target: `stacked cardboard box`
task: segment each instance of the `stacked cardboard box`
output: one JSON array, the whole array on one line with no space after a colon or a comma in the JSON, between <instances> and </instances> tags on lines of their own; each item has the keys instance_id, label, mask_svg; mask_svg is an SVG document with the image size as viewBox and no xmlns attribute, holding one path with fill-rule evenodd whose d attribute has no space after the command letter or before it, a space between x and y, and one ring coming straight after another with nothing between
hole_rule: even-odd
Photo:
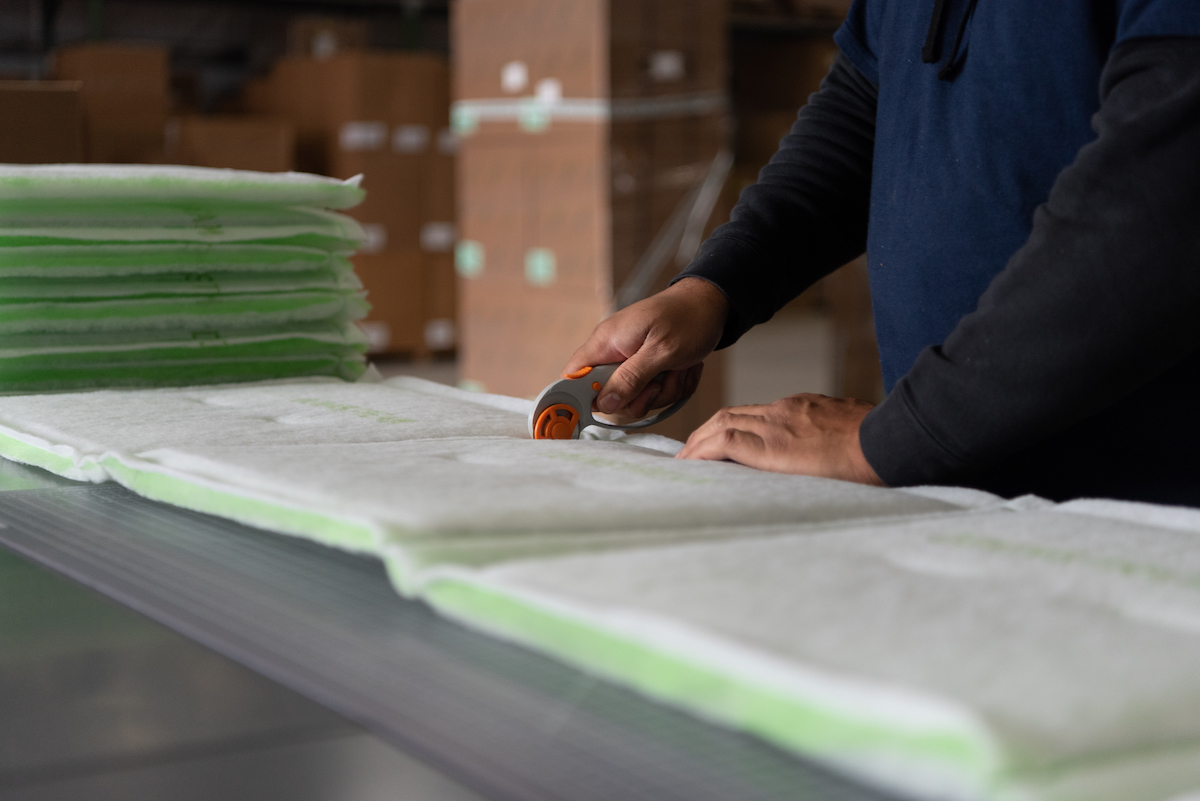
<instances>
[{"instance_id":1,"label":"stacked cardboard box","mask_svg":"<svg viewBox=\"0 0 1200 801\"><path fill-rule=\"evenodd\" d=\"M172 119L167 127L167 157L171 163L214 168L224 168L270 172L285 172L293 169L295 160L295 130L289 122L277 118L253 115L191 115Z\"/></svg>"},{"instance_id":2,"label":"stacked cardboard box","mask_svg":"<svg viewBox=\"0 0 1200 801\"><path fill-rule=\"evenodd\" d=\"M457 253L463 330L460 369L465 380L490 391L530 397L555 378L573 351L627 293L634 275L643 277L644 294L663 287L678 268L675 243L669 243L669 256L646 278L646 253L674 219L684 218L724 147L727 111L724 1L714 0L462 0L453 9L456 94L453 125L462 139L459 173L462 236ZM713 359L700 396L663 430L681 436L715 412L724 396L718 358Z\"/></svg>"},{"instance_id":3,"label":"stacked cardboard box","mask_svg":"<svg viewBox=\"0 0 1200 801\"><path fill-rule=\"evenodd\" d=\"M163 160L164 133L169 107L168 51L163 47L101 43L91 43L60 48L55 54L52 72L55 79L81 81L84 130L84 153L88 161L98 163L132 163Z\"/></svg>"},{"instance_id":4,"label":"stacked cardboard box","mask_svg":"<svg viewBox=\"0 0 1200 801\"><path fill-rule=\"evenodd\" d=\"M68 81L0 81L0 163L29 164L63 162L70 163L83 161L82 116L79 83Z\"/></svg>"},{"instance_id":5,"label":"stacked cardboard box","mask_svg":"<svg viewBox=\"0 0 1200 801\"><path fill-rule=\"evenodd\" d=\"M294 19L289 23L287 33L288 53L325 58L339 52L365 49L368 44L368 27L366 21L334 17L314 16L301 16Z\"/></svg>"},{"instance_id":6,"label":"stacked cardboard box","mask_svg":"<svg viewBox=\"0 0 1200 801\"><path fill-rule=\"evenodd\" d=\"M732 0L731 7L732 14L739 18L747 18L756 22L797 22L835 24L845 17L851 4L851 0Z\"/></svg>"},{"instance_id":7,"label":"stacked cardboard box","mask_svg":"<svg viewBox=\"0 0 1200 801\"><path fill-rule=\"evenodd\" d=\"M364 326L376 352L420 353L449 350L456 346L453 250L455 241L454 154L456 142L449 129L449 74L446 59L432 54L361 51L345 51L322 58L292 54L279 61L269 77L248 89L247 104L251 110L284 117L296 127L298 164L302 170L346 178L362 173L368 200L352 213L368 231L368 244L355 259L356 269L370 293L373 310Z\"/></svg>"}]
</instances>

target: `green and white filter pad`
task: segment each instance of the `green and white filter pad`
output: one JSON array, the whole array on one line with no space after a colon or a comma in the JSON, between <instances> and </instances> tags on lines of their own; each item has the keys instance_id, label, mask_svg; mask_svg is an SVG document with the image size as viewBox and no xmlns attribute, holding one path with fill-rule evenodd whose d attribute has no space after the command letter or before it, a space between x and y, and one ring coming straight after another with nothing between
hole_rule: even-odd
<instances>
[{"instance_id":1,"label":"green and white filter pad","mask_svg":"<svg viewBox=\"0 0 1200 801\"><path fill-rule=\"evenodd\" d=\"M356 183L300 174L271 174L183 167L70 165L0 166L0 392L119 386L161 386L313 375L357 377L366 369L361 338L345 324L364 316L368 307L347 258L364 239L357 221L330 210L353 207L364 195ZM58 338L49 352L22 341L38 335ZM121 337L121 346L111 350L97 345ZM319 340L310 336L313 325L323 330Z\"/></svg>"},{"instance_id":2,"label":"green and white filter pad","mask_svg":"<svg viewBox=\"0 0 1200 801\"><path fill-rule=\"evenodd\" d=\"M1033 498L1007 502L982 493L949 489L887 490L819 479L761 473L732 464L672 460L677 443L649 436L535 442L525 438L526 401L465 393L412 379L373 383L312 379L225 386L0 397L0 454L77 480L118 482L147 497L383 559L398 590L471 627L538 650L721 725L737 728L904 796L964 801L1181 801L1200 786L1200 512L1097 500L1056 505Z\"/></svg>"},{"instance_id":3,"label":"green and white filter pad","mask_svg":"<svg viewBox=\"0 0 1200 801\"><path fill-rule=\"evenodd\" d=\"M227 201L346 210L360 203L364 197L359 178L344 181L301 173L269 173L181 166L139 165L0 165L0 200L44 201L119 200L138 202L175 201L216 202Z\"/></svg>"}]
</instances>

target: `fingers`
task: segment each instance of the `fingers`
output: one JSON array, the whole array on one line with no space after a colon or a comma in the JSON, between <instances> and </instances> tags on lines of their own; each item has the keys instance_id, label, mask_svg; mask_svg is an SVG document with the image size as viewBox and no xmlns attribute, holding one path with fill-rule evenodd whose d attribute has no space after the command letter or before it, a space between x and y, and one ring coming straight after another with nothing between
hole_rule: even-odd
<instances>
[{"instance_id":1,"label":"fingers","mask_svg":"<svg viewBox=\"0 0 1200 801\"><path fill-rule=\"evenodd\" d=\"M588 366L616 363L622 364L609 380L596 405L597 410L604 414L644 412L648 404L667 405L696 390L700 371L690 372L717 345L728 316L728 302L716 287L701 279L685 279L668 289L619 311L601 323L584 344L572 356L563 371L568 374ZM654 378L667 370L681 372L677 376L664 375L654 399L645 393Z\"/></svg>"},{"instance_id":2,"label":"fingers","mask_svg":"<svg viewBox=\"0 0 1200 801\"><path fill-rule=\"evenodd\" d=\"M614 413L624 408L641 394L649 384L663 369L662 357L653 349L643 347L622 363L605 385L597 402L597 408L604 413Z\"/></svg>"},{"instance_id":3,"label":"fingers","mask_svg":"<svg viewBox=\"0 0 1200 801\"><path fill-rule=\"evenodd\" d=\"M644 417L653 409L663 405L658 399L662 396L664 384L658 380L653 380L640 392L636 398L627 405L623 411L623 416L632 422Z\"/></svg>"},{"instance_id":4,"label":"fingers","mask_svg":"<svg viewBox=\"0 0 1200 801\"><path fill-rule=\"evenodd\" d=\"M687 370L669 370L661 373L649 382L636 398L615 414L608 414L608 418L614 423L631 423L646 417L652 411L670 406L682 399L695 393L703 365L699 364Z\"/></svg>"},{"instance_id":5,"label":"fingers","mask_svg":"<svg viewBox=\"0 0 1200 801\"><path fill-rule=\"evenodd\" d=\"M601 324L581 347L572 355L563 371L564 375L576 372L584 367L608 364L624 361L626 356L617 339L609 334L610 327L605 325Z\"/></svg>"},{"instance_id":6,"label":"fingers","mask_svg":"<svg viewBox=\"0 0 1200 801\"><path fill-rule=\"evenodd\" d=\"M740 428L726 427L708 435L699 437L694 434L675 458L717 461L734 461L748 466L755 467L762 463L766 454L766 444L758 434Z\"/></svg>"},{"instance_id":7,"label":"fingers","mask_svg":"<svg viewBox=\"0 0 1200 801\"><path fill-rule=\"evenodd\" d=\"M743 406L739 407L728 407L720 410L693 432L688 441L689 446L694 438L696 441L713 436L725 428L732 426L747 429L754 430L751 421L751 417L759 417L764 408L759 406Z\"/></svg>"}]
</instances>

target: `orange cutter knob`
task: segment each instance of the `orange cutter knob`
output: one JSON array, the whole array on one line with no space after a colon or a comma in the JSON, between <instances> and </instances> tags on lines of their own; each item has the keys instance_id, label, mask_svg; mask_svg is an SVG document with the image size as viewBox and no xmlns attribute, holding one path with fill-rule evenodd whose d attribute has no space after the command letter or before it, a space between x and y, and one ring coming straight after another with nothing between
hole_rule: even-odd
<instances>
[{"instance_id":1,"label":"orange cutter knob","mask_svg":"<svg viewBox=\"0 0 1200 801\"><path fill-rule=\"evenodd\" d=\"M572 439L580 419L578 411L570 405L564 404L555 404L545 409L538 417L535 424L533 434L533 439L557 439L561 440Z\"/></svg>"}]
</instances>

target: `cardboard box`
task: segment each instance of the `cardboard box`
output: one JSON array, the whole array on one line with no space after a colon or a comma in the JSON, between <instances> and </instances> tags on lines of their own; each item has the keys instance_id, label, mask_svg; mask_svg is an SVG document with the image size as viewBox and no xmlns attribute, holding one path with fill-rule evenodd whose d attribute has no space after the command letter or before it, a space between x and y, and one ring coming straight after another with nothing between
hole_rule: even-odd
<instances>
[{"instance_id":1,"label":"cardboard box","mask_svg":"<svg viewBox=\"0 0 1200 801\"><path fill-rule=\"evenodd\" d=\"M83 135L80 84L74 81L0 81L0 162L29 164L42 163L77 163L83 161Z\"/></svg>"},{"instance_id":2,"label":"cardboard box","mask_svg":"<svg viewBox=\"0 0 1200 801\"><path fill-rule=\"evenodd\" d=\"M372 310L361 324L370 341L372 352L410 354L424 352L425 330L423 284L424 267L422 254L418 251L387 250L373 254L358 253L353 258L355 270L367 291Z\"/></svg>"},{"instance_id":3,"label":"cardboard box","mask_svg":"<svg viewBox=\"0 0 1200 801\"><path fill-rule=\"evenodd\" d=\"M500 0L462 0L452 7L452 51L470 56L455 63L455 98L469 99L541 96L554 86L562 98L635 98L725 91L725 0Z\"/></svg>"},{"instance_id":4,"label":"cardboard box","mask_svg":"<svg viewBox=\"0 0 1200 801\"><path fill-rule=\"evenodd\" d=\"M796 120L796 110L786 111L747 112L740 115L738 119L736 157L739 164L757 171L768 162L778 149L779 143L790 131Z\"/></svg>"},{"instance_id":5,"label":"cardboard box","mask_svg":"<svg viewBox=\"0 0 1200 801\"><path fill-rule=\"evenodd\" d=\"M362 204L346 212L366 226L378 226L372 249L419 251L421 246L421 202L420 187L423 163L420 157L385 152L340 152L334 154L330 173L336 177L345 179L362 174L366 198Z\"/></svg>"},{"instance_id":6,"label":"cardboard box","mask_svg":"<svg viewBox=\"0 0 1200 801\"><path fill-rule=\"evenodd\" d=\"M405 155L420 155L436 151L438 134L449 124L449 72L445 58L434 54L362 51L337 53L325 59L291 55L279 60L266 80L251 85L243 98L248 111L284 117L297 128L298 165L303 170L326 174L337 173L336 154L393 152Z\"/></svg>"},{"instance_id":7,"label":"cardboard box","mask_svg":"<svg viewBox=\"0 0 1200 801\"><path fill-rule=\"evenodd\" d=\"M284 172L293 169L295 160L295 131L291 124L281 119L260 116L217 115L213 116L189 116L172 119L168 127L167 155L177 163L206 167L239 169L269 172Z\"/></svg>"},{"instance_id":8,"label":"cardboard box","mask_svg":"<svg viewBox=\"0 0 1200 801\"><path fill-rule=\"evenodd\" d=\"M844 19L850 7L852 0L732 0L731 9L732 14L740 18L785 22L798 22L821 23L835 26Z\"/></svg>"},{"instance_id":9,"label":"cardboard box","mask_svg":"<svg viewBox=\"0 0 1200 801\"><path fill-rule=\"evenodd\" d=\"M424 253L423 257L424 333L424 347L429 352L447 352L456 349L459 343L457 300L457 283L453 254L436 254Z\"/></svg>"},{"instance_id":10,"label":"cardboard box","mask_svg":"<svg viewBox=\"0 0 1200 801\"><path fill-rule=\"evenodd\" d=\"M54 52L52 71L56 79L82 81L85 98L108 94L166 97L169 90L168 52L164 47L138 44L88 43L62 47Z\"/></svg>"},{"instance_id":11,"label":"cardboard box","mask_svg":"<svg viewBox=\"0 0 1200 801\"><path fill-rule=\"evenodd\" d=\"M458 201L461 235L455 263L460 277L461 376L491 391L532 397L559 374L567 359L613 309L615 296L656 236L706 176L728 137L722 102L725 71L724 3L719 0L577 0L463 0L453 7L456 96L465 102L456 113L456 129L460 134ZM714 377L705 385L714 402L691 404L691 413L667 424L675 435L684 434L719 409L724 383ZM677 242L650 290L662 287L679 268L674 259Z\"/></svg>"},{"instance_id":12,"label":"cardboard box","mask_svg":"<svg viewBox=\"0 0 1200 801\"><path fill-rule=\"evenodd\" d=\"M165 126L169 109L168 51L164 47L102 43L90 43L61 48L54 53L52 76L57 79L80 81L84 126L85 157L89 162L122 163L162 159L165 148Z\"/></svg>"},{"instance_id":13,"label":"cardboard box","mask_svg":"<svg viewBox=\"0 0 1200 801\"><path fill-rule=\"evenodd\" d=\"M822 283L824 294L834 325L837 352L835 361L837 373L835 383L838 395L876 402L884 398L882 377L877 343L874 329L868 270L865 257L861 257L826 277Z\"/></svg>"},{"instance_id":14,"label":"cardboard box","mask_svg":"<svg viewBox=\"0 0 1200 801\"><path fill-rule=\"evenodd\" d=\"M534 294L520 284L514 286L484 285L466 279L459 284L461 314L459 319L460 333L459 368L462 379L478 389L523 397L533 397L560 373L567 360L609 311L609 305L605 300L591 296L548 290Z\"/></svg>"},{"instance_id":15,"label":"cardboard box","mask_svg":"<svg viewBox=\"0 0 1200 801\"><path fill-rule=\"evenodd\" d=\"M820 83L828 73L839 50L831 38L819 37L807 38L776 36L755 36L735 39L732 51L732 90L740 118L744 112L757 113L775 111L795 113L819 87Z\"/></svg>"},{"instance_id":16,"label":"cardboard box","mask_svg":"<svg viewBox=\"0 0 1200 801\"><path fill-rule=\"evenodd\" d=\"M287 31L287 49L290 54L310 56L323 59L340 52L366 49L368 45L368 27L365 20L348 19L335 17L303 16L292 19L289 23Z\"/></svg>"},{"instance_id":17,"label":"cardboard box","mask_svg":"<svg viewBox=\"0 0 1200 801\"><path fill-rule=\"evenodd\" d=\"M297 168L345 179L361 174L367 195L363 204L348 212L362 223L369 239L355 263L372 293L373 312L363 326L378 352L416 354L453 349L458 341L453 284L453 254L457 233L454 181L455 138L449 132L449 69L445 58L434 54L340 50L324 58L292 54L280 60L267 78L249 85L243 101L249 110L282 116L297 128ZM428 298L421 288L429 280Z\"/></svg>"}]
</instances>

